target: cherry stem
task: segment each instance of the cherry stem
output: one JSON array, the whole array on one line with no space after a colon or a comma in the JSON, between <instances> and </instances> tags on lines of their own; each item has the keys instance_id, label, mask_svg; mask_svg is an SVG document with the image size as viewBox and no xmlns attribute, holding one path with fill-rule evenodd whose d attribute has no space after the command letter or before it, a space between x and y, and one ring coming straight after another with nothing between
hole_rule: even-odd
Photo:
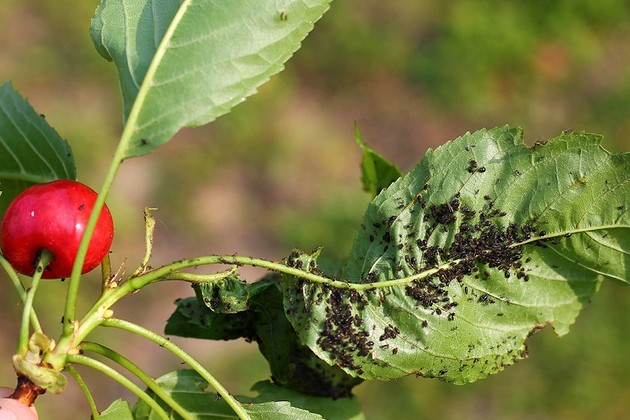
<instances>
[{"instance_id":1,"label":"cherry stem","mask_svg":"<svg viewBox=\"0 0 630 420\"><path fill-rule=\"evenodd\" d=\"M37 288L45 269L53 259L52 255L47 249L42 249L39 254L38 260L31 284L26 293L20 328L18 343L17 353L25 358L29 350L28 344L30 333L30 326L29 322L33 309L33 303Z\"/></svg>"}]
</instances>

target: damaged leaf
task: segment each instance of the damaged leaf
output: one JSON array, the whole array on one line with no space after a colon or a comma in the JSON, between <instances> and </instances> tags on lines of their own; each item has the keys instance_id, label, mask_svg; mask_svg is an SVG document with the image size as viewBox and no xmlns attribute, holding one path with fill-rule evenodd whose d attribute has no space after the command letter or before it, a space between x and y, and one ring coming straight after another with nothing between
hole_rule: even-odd
<instances>
[{"instance_id":1,"label":"damaged leaf","mask_svg":"<svg viewBox=\"0 0 630 420\"><path fill-rule=\"evenodd\" d=\"M293 278L283 282L286 313L302 342L326 362L342 367L348 374L366 379L391 379L411 374L461 383L472 382L502 370L527 355L526 338L539 329L550 324L559 336L566 333L582 308L588 303L604 278L628 283L630 262L630 154L612 154L600 146L601 136L584 133L566 133L529 149L523 142L521 130L506 127L469 133L427 153L412 171L386 188L368 207L341 279L346 282L314 283ZM316 268L315 255L302 267Z\"/></svg>"}]
</instances>

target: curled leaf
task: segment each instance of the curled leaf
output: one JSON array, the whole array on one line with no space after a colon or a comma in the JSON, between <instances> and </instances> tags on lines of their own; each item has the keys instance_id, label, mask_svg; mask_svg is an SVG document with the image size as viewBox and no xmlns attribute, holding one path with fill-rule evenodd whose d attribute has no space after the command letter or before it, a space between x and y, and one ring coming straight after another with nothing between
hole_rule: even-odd
<instances>
[{"instance_id":1,"label":"curled leaf","mask_svg":"<svg viewBox=\"0 0 630 420\"><path fill-rule=\"evenodd\" d=\"M19 355L14 355L12 360L15 371L19 375L25 376L36 385L45 390L54 394L60 393L66 388L67 382L67 378L61 373L51 368L34 364L28 360Z\"/></svg>"}]
</instances>

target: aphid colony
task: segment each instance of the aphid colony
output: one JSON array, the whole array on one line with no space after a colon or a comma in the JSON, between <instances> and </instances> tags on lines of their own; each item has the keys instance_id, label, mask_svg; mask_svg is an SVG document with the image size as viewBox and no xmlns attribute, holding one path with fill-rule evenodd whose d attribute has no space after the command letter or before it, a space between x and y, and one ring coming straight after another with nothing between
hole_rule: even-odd
<instances>
[{"instance_id":1,"label":"aphid colony","mask_svg":"<svg viewBox=\"0 0 630 420\"><path fill-rule=\"evenodd\" d=\"M389 280L411 278L403 287L404 295L414 300L419 308L445 320L455 321L458 303L449 294L449 286L453 281L462 282L467 275L483 280L499 274L506 279L515 278L525 282L529 280L523 255L523 246L526 242L541 246L548 240L535 219L524 224L510 223L505 212L496 207L494 200L488 195L478 198L455 193L449 200L434 202L430 184L425 184L409 204L400 200L396 207L398 215L388 214L381 219L375 218L363 226L370 244L379 249L380 263L371 265L368 272L363 273L360 283L376 283ZM365 372L364 362L377 363L385 362L374 358L376 350L387 350L394 356L399 350L396 344L400 331L395 325L374 325L372 321L366 322L360 314L369 305L380 305L388 291L377 287L363 291L319 285L304 305L310 317L316 307L325 311L316 343L339 365L361 375ZM485 168L471 160L466 170L470 173L486 173ZM487 305L494 302L483 294L473 299L476 303ZM483 200L475 211L467 203ZM425 318L418 326L424 330L430 324ZM433 271L428 275L412 280L415 275ZM289 258L289 264L296 259Z\"/></svg>"},{"instance_id":2,"label":"aphid colony","mask_svg":"<svg viewBox=\"0 0 630 420\"><path fill-rule=\"evenodd\" d=\"M484 196L484 210L478 213L460 202L460 195L456 194L448 203L427 205L423 220L427 227L423 237L414 242L423 257L421 265L417 263L411 268L419 272L439 268L435 274L413 282L406 287L406 293L415 299L419 305L427 309L433 309L438 316L456 306L458 302L452 302L448 296L447 288L452 281L461 281L466 276L473 274L481 279L490 277L490 269L500 270L507 279L513 274L524 281L529 279L522 261L523 253L521 244L531 238L536 229L530 222L519 226L513 222L505 227L501 226L500 219L505 217L506 213L496 208L490 196ZM457 230L450 242L443 246L431 245L431 236L438 227ZM413 260L406 255L402 260L408 263ZM454 313L448 313L448 320L454 319Z\"/></svg>"}]
</instances>

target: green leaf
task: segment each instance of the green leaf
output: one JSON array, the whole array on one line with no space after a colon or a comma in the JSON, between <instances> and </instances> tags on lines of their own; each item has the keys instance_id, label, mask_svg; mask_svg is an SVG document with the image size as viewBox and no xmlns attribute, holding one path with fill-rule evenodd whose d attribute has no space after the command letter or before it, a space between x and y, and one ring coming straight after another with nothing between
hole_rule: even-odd
<instances>
[{"instance_id":1,"label":"green leaf","mask_svg":"<svg viewBox=\"0 0 630 420\"><path fill-rule=\"evenodd\" d=\"M124 157L139 156L168 141L180 128L198 126L212 121L255 92L257 88L282 69L283 65L300 46L301 42L328 7L330 0L240 0L227 2L219 0L110 0L101 2L92 21L91 36L99 53L114 62L118 70L124 105L124 118L132 133Z\"/></svg>"},{"instance_id":2,"label":"green leaf","mask_svg":"<svg viewBox=\"0 0 630 420\"><path fill-rule=\"evenodd\" d=\"M361 163L362 181L363 189L374 197L382 190L388 186L402 175L398 167L394 164L388 161L381 155L366 145L358 129L358 127L355 123L355 137L359 145L364 151Z\"/></svg>"},{"instance_id":3,"label":"green leaf","mask_svg":"<svg viewBox=\"0 0 630 420\"><path fill-rule=\"evenodd\" d=\"M252 335L249 314L242 312L235 314L230 314L218 313L211 310L196 297L176 300L177 308L168 320L166 324L165 331L166 335L172 335L191 338L209 339L218 340L229 340L244 337L250 339Z\"/></svg>"},{"instance_id":4,"label":"green leaf","mask_svg":"<svg viewBox=\"0 0 630 420\"><path fill-rule=\"evenodd\" d=\"M44 117L35 112L29 103L15 91L10 83L4 83L0 89L0 216L17 194L33 184L47 182L62 178L76 179L76 175L73 157L70 147L53 128L48 125Z\"/></svg>"},{"instance_id":5,"label":"green leaf","mask_svg":"<svg viewBox=\"0 0 630 420\"><path fill-rule=\"evenodd\" d=\"M184 370L168 373L155 381L167 392L184 408L199 419L230 418L238 418L226 402L213 392L208 383L194 371ZM237 397L248 414L254 419L280 420L285 419L323 419L320 415L314 414L300 408L292 406L288 401L259 401L259 398L243 397ZM134 419L159 419L157 415L144 401L139 401L133 409ZM165 406L166 413L173 414L172 410Z\"/></svg>"},{"instance_id":6,"label":"green leaf","mask_svg":"<svg viewBox=\"0 0 630 420\"><path fill-rule=\"evenodd\" d=\"M133 420L133 417L130 405L126 400L117 399L105 410L101 412L99 416L99 420Z\"/></svg>"},{"instance_id":7,"label":"green leaf","mask_svg":"<svg viewBox=\"0 0 630 420\"><path fill-rule=\"evenodd\" d=\"M268 362L274 382L305 394L338 398L349 396L353 387L360 383L361 379L351 377L337 366L330 366L319 358L307 347L300 343L296 334L284 313L283 298L278 284L279 276L271 273L261 280L248 285L248 293L240 294L243 298L242 304L247 304L248 310L232 314L217 313L206 306L203 302L207 300L203 294L198 294L197 298L188 298L177 301L177 309L167 322L166 334L195 338L222 340L241 338L257 342L261 352Z\"/></svg>"},{"instance_id":8,"label":"green leaf","mask_svg":"<svg viewBox=\"0 0 630 420\"><path fill-rule=\"evenodd\" d=\"M413 171L387 188L369 205L342 278L346 286L309 283L295 278L284 283L286 313L302 342L328 363L340 365L347 373L369 379L391 379L411 374L438 378L457 383L472 382L499 371L527 355L525 341L533 332L550 324L559 335L566 334L579 312L590 300L605 277L628 284L630 261L630 154L613 154L600 147L601 136L583 133L566 133L530 149L523 144L521 130L504 127L465 135L434 150L429 150Z\"/></svg>"},{"instance_id":9,"label":"green leaf","mask_svg":"<svg viewBox=\"0 0 630 420\"><path fill-rule=\"evenodd\" d=\"M285 387L277 385L269 381L262 381L255 384L251 389L259 394L254 400L259 402L266 401L289 401L292 406L304 409L310 412L319 414L324 418L328 420L361 420L365 418L358 401L356 397L349 397L333 399L326 397L321 397L309 396Z\"/></svg>"},{"instance_id":10,"label":"green leaf","mask_svg":"<svg viewBox=\"0 0 630 420\"><path fill-rule=\"evenodd\" d=\"M215 312L231 314L244 311L248 309L249 288L247 284L235 275L231 275L219 282L204 283L196 284L194 288L198 296L206 306Z\"/></svg>"},{"instance_id":11,"label":"green leaf","mask_svg":"<svg viewBox=\"0 0 630 420\"><path fill-rule=\"evenodd\" d=\"M301 344L284 312L283 297L278 282L280 276L273 275L266 277L263 281L270 285L250 301L252 325L255 339L263 356L267 359L275 383L307 395L338 398L351 396L352 388L363 381L352 377L338 367L328 365L318 357L307 347Z\"/></svg>"}]
</instances>

